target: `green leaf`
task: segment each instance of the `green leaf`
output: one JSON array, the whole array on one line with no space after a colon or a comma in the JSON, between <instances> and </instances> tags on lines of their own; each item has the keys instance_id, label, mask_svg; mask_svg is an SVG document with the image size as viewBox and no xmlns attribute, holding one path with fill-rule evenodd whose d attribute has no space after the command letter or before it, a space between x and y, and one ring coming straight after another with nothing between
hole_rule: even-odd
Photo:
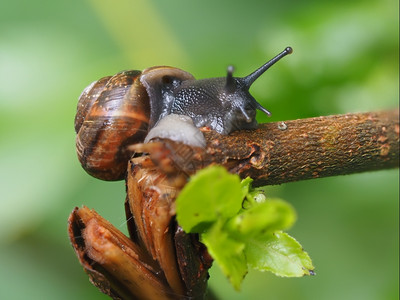
<instances>
[{"instance_id":1,"label":"green leaf","mask_svg":"<svg viewBox=\"0 0 400 300\"><path fill-rule=\"evenodd\" d=\"M268 199L261 203L257 203L250 208L242 211L242 212L230 220L226 225L226 229L234 236L240 239L246 239L250 236L256 236L270 234L276 231L290 228L296 220L296 214L292 206L288 203L280 199Z\"/></svg>"},{"instance_id":2,"label":"green leaf","mask_svg":"<svg viewBox=\"0 0 400 300\"><path fill-rule=\"evenodd\" d=\"M246 253L247 261L250 266L261 271L270 271L279 276L288 277L298 277L306 275L314 275L314 268L310 258L299 243L294 238L283 232L278 231L273 234L257 237L259 238L251 238L247 241L245 253Z\"/></svg>"},{"instance_id":3,"label":"green leaf","mask_svg":"<svg viewBox=\"0 0 400 300\"><path fill-rule=\"evenodd\" d=\"M186 232L196 232L201 233L218 220L225 220L237 214L241 208L242 202L242 194L239 176L230 174L223 167L215 166L203 169L197 172L186 185L181 192L176 201L176 207L177 219L179 223Z\"/></svg>"},{"instance_id":4,"label":"green leaf","mask_svg":"<svg viewBox=\"0 0 400 300\"><path fill-rule=\"evenodd\" d=\"M242 197L244 198L249 194L251 187L251 185L253 181L253 179L249 177L247 177L241 181Z\"/></svg>"},{"instance_id":5,"label":"green leaf","mask_svg":"<svg viewBox=\"0 0 400 300\"><path fill-rule=\"evenodd\" d=\"M234 288L239 291L240 285L248 271L246 258L244 252L245 244L236 240L231 238L223 229L222 222L218 222L205 233L201 235L201 240L206 246L210 254L217 263Z\"/></svg>"}]
</instances>

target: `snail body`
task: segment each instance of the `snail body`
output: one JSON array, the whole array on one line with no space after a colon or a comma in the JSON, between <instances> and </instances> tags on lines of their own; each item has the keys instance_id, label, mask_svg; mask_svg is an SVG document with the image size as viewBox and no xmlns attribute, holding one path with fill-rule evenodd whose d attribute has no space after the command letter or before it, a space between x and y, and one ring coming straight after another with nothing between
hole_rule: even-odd
<instances>
[{"instance_id":1,"label":"snail body","mask_svg":"<svg viewBox=\"0 0 400 300\"><path fill-rule=\"evenodd\" d=\"M271 66L283 57L292 52L292 48L288 47L284 51L246 77L233 77L233 68L229 67L226 77L196 80L191 74L178 68L166 67L153 67L146 69L142 72L134 70L124 71L112 76L104 77L88 86L82 93L79 99L75 121L75 130L77 134L76 145L78 157L84 169L92 176L105 180L119 180L124 178L126 170L127 162L132 154L126 147L130 145L143 142L150 130L154 129L155 135L173 139L177 135L167 128L175 120L180 120L184 126L194 126L194 129L205 126L222 134L228 134L232 131L246 129L254 129L257 125L255 117L257 108L270 116L269 111L264 108L249 94L250 85ZM192 122L184 118L171 118L158 126L158 122L171 114L189 117ZM195 136L193 129L182 131L191 136ZM183 142L191 144L190 138L182 138ZM205 145L202 140L199 145Z\"/></svg>"}]
</instances>

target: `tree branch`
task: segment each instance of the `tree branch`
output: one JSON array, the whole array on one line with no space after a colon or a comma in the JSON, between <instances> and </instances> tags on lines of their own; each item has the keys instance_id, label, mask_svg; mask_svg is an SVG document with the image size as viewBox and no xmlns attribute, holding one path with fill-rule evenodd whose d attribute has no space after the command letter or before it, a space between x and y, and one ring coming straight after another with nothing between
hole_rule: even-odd
<instances>
[{"instance_id":1,"label":"tree branch","mask_svg":"<svg viewBox=\"0 0 400 300\"><path fill-rule=\"evenodd\" d=\"M189 146L164 139L147 144L141 144L132 146L136 151L149 153L152 161L167 173L181 171L190 175L196 171L208 165L217 164L225 166L230 172L238 174L243 178L248 176L254 179L254 186L271 185L314 178L340 175L398 167L399 163L399 110L388 111L337 115L262 124L255 130L243 130L234 132L228 135L222 135L206 129L202 129L207 142L206 149ZM172 161L172 165L167 164Z\"/></svg>"},{"instance_id":2,"label":"tree branch","mask_svg":"<svg viewBox=\"0 0 400 300\"><path fill-rule=\"evenodd\" d=\"M290 121L261 124L258 130L250 131L237 131L228 136L223 136L210 131L205 133L208 143L204 160L225 165L229 170L238 174L242 177L250 176L254 179L257 186L279 184L286 182L331 176L398 167L399 163L399 110L363 113L328 116Z\"/></svg>"}]
</instances>

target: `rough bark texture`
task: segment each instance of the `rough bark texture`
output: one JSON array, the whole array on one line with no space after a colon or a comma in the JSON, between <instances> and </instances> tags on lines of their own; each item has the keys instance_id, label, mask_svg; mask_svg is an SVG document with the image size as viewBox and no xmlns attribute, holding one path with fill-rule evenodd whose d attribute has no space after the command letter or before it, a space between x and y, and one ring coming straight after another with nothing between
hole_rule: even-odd
<instances>
[{"instance_id":1,"label":"rough bark texture","mask_svg":"<svg viewBox=\"0 0 400 300\"><path fill-rule=\"evenodd\" d=\"M399 163L399 113L397 109L392 111L338 115L290 121L262 124L258 130L244 132L240 131L228 136L217 136L213 133L207 133L206 137L209 142L207 149L207 153L218 156L229 168L244 177L249 176L255 179L255 185L267 185L307 179L398 167Z\"/></svg>"},{"instance_id":2,"label":"rough bark texture","mask_svg":"<svg viewBox=\"0 0 400 300\"><path fill-rule=\"evenodd\" d=\"M219 164L224 166L233 173L239 174L243 178L249 176L254 179L254 186L271 185L314 178L340 175L398 167L399 163L399 113L397 109L390 111L361 113L327 116L289 121L261 124L257 130L233 132L229 135L221 135L215 132L204 130L207 145L206 149L192 148L166 140L162 140L156 145L143 145L141 149L150 152L152 159L161 166L167 156L172 157L175 163L175 168L191 175L195 170L211 164Z\"/></svg>"}]
</instances>

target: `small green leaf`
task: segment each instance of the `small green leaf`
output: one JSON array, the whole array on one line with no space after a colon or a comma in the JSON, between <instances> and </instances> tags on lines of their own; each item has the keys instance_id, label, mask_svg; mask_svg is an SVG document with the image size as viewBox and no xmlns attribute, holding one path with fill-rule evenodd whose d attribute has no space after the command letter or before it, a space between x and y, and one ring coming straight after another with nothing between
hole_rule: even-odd
<instances>
[{"instance_id":1,"label":"small green leaf","mask_svg":"<svg viewBox=\"0 0 400 300\"><path fill-rule=\"evenodd\" d=\"M242 193L239 176L228 173L223 167L215 166L203 169L197 172L186 185L181 192L176 201L176 207L177 219L179 223L186 232L196 232L201 233L218 220L225 220L237 214L241 208L242 202Z\"/></svg>"},{"instance_id":2,"label":"small green leaf","mask_svg":"<svg viewBox=\"0 0 400 300\"><path fill-rule=\"evenodd\" d=\"M242 281L247 273L247 262L244 253L245 244L236 240L231 238L223 229L222 222L218 222L205 233L201 235L201 240L206 246L210 254L219 266L232 285L237 290L239 290Z\"/></svg>"},{"instance_id":3,"label":"small green leaf","mask_svg":"<svg viewBox=\"0 0 400 300\"><path fill-rule=\"evenodd\" d=\"M314 275L314 268L310 258L299 243L294 238L283 232L278 231L272 234L249 239L246 244L246 255L248 264L255 269L262 271L270 271L279 276L288 277L298 277L306 275Z\"/></svg>"},{"instance_id":4,"label":"small green leaf","mask_svg":"<svg viewBox=\"0 0 400 300\"><path fill-rule=\"evenodd\" d=\"M246 197L249 192L251 188L251 185L253 181L253 179L249 177L247 177L241 181L241 185L243 200Z\"/></svg>"},{"instance_id":5,"label":"small green leaf","mask_svg":"<svg viewBox=\"0 0 400 300\"><path fill-rule=\"evenodd\" d=\"M233 218L227 223L226 227L232 235L240 239L246 239L250 236L255 236L274 233L273 232L290 228L296 220L296 214L292 206L288 203L280 199L268 199L261 203L257 203L247 210L244 210L239 214Z\"/></svg>"}]
</instances>

